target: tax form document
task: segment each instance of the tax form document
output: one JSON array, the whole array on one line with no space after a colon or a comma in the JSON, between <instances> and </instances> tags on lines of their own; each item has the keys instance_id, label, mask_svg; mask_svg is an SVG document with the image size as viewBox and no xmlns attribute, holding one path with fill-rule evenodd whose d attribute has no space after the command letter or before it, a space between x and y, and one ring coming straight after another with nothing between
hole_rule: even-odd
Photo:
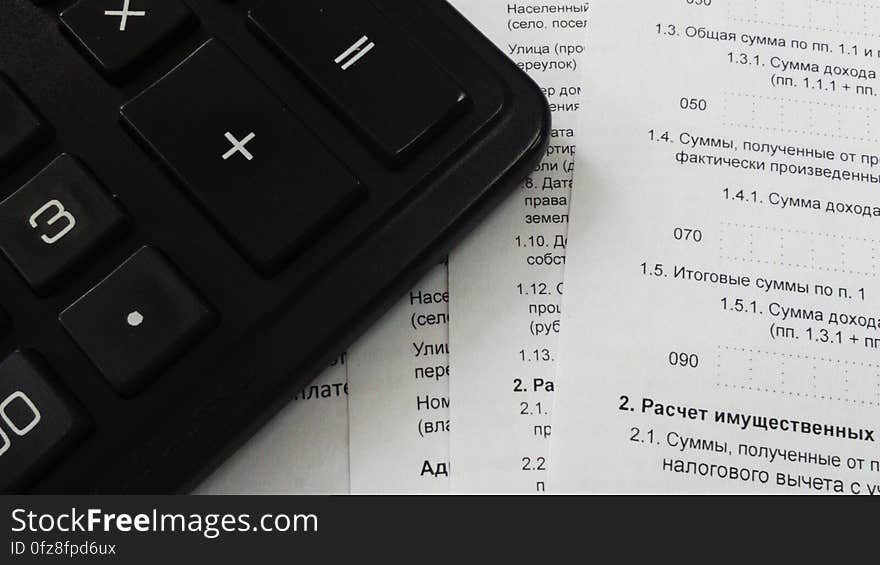
<instances>
[{"instance_id":1,"label":"tax form document","mask_svg":"<svg viewBox=\"0 0 880 565\"><path fill-rule=\"evenodd\" d=\"M555 377L559 316L574 149L574 124L580 105L579 57L583 55L585 34L591 19L590 2L577 1L497 0L453 0L453 4L542 86L554 110L554 127L547 157L527 182L450 257L450 328L452 417L451 454L454 467L452 491L463 493L537 493L546 491L552 401Z\"/></svg>"},{"instance_id":2,"label":"tax form document","mask_svg":"<svg viewBox=\"0 0 880 565\"><path fill-rule=\"evenodd\" d=\"M558 492L723 493L880 493L880 226L880 83L880 2L875 0L637 1L593 0L591 52L585 71L585 98L567 267L559 390L554 416L552 487Z\"/></svg>"},{"instance_id":3,"label":"tax form document","mask_svg":"<svg viewBox=\"0 0 880 565\"><path fill-rule=\"evenodd\" d=\"M194 494L345 494L349 493L348 422L346 391L346 356L342 355L310 385L268 423L236 453L198 487Z\"/></svg>"},{"instance_id":4,"label":"tax form document","mask_svg":"<svg viewBox=\"0 0 880 565\"><path fill-rule=\"evenodd\" d=\"M356 494L423 494L446 493L449 489L449 374L447 265L438 266L356 344L348 352L351 493Z\"/></svg>"}]
</instances>

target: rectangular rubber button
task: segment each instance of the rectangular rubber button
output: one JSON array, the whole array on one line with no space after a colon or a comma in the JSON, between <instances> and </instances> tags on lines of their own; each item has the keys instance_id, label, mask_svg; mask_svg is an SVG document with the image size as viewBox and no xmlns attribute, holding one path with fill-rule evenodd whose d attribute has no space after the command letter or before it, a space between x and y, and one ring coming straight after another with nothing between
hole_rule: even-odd
<instances>
[{"instance_id":1,"label":"rectangular rubber button","mask_svg":"<svg viewBox=\"0 0 880 565\"><path fill-rule=\"evenodd\" d=\"M462 113L466 106L467 96L451 77L434 61L429 53L393 24L368 1L309 0L273 1L263 3L249 13L251 22L301 73L386 159L396 163L403 161L430 139L431 135Z\"/></svg>"},{"instance_id":2,"label":"rectangular rubber button","mask_svg":"<svg viewBox=\"0 0 880 565\"><path fill-rule=\"evenodd\" d=\"M157 378L164 369L176 360L205 335L215 319L213 312L163 255L153 248L143 247L98 285L61 314L59 321L118 393L128 397L135 395Z\"/></svg>"},{"instance_id":3,"label":"rectangular rubber button","mask_svg":"<svg viewBox=\"0 0 880 565\"><path fill-rule=\"evenodd\" d=\"M122 108L122 117L179 178L240 251L261 272L271 276L284 267L293 255L347 211L355 202L362 190L360 183L278 99L225 47L215 40L210 40L161 80Z\"/></svg>"},{"instance_id":4,"label":"rectangular rubber button","mask_svg":"<svg viewBox=\"0 0 880 565\"><path fill-rule=\"evenodd\" d=\"M62 457L79 443L88 429L88 420L78 403L74 402L49 373L43 361L31 353L15 352L0 363L0 492L18 492L39 478L39 474Z\"/></svg>"}]
</instances>

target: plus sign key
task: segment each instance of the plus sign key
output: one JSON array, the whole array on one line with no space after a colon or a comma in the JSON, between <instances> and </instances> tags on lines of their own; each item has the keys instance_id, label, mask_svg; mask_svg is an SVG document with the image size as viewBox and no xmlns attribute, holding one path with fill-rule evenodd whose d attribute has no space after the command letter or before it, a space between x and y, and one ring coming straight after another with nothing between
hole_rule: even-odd
<instances>
[{"instance_id":1,"label":"plus sign key","mask_svg":"<svg viewBox=\"0 0 880 565\"><path fill-rule=\"evenodd\" d=\"M272 277L289 264L297 252L325 233L355 205L363 192L362 185L271 91L243 65L231 51L216 40L210 40L161 80L122 108L123 120L181 181L191 195L222 229L241 254L262 274Z\"/></svg>"},{"instance_id":2,"label":"plus sign key","mask_svg":"<svg viewBox=\"0 0 880 565\"><path fill-rule=\"evenodd\" d=\"M116 74L128 69L166 41L190 20L191 11L179 0L81 0L61 14L61 24L91 57L101 70L107 74Z\"/></svg>"}]
</instances>

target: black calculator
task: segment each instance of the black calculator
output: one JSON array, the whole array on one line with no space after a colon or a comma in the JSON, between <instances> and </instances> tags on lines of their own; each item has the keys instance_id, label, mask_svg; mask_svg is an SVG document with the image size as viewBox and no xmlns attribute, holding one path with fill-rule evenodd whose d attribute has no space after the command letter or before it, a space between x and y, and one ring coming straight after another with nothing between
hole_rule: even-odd
<instances>
[{"instance_id":1,"label":"black calculator","mask_svg":"<svg viewBox=\"0 0 880 565\"><path fill-rule=\"evenodd\" d=\"M0 491L47 493L170 493L187 491L241 444L450 251L451 247L535 169L550 136L549 107L539 88L444 0L0 0Z\"/></svg>"}]
</instances>

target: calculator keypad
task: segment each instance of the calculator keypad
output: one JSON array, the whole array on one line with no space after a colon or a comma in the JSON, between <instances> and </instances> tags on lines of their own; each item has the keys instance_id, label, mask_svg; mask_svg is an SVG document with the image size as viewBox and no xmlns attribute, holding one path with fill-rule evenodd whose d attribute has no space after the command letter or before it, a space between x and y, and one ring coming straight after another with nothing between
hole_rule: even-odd
<instances>
[{"instance_id":1,"label":"calculator keypad","mask_svg":"<svg viewBox=\"0 0 880 565\"><path fill-rule=\"evenodd\" d=\"M192 2L188 0L71 0L27 4L0 23L0 31L20 33L21 48L0 40L0 54L13 60L0 75L0 386L0 491L134 490L171 484L225 441L217 418L243 425L250 415L229 403L242 397L255 412L263 406L261 395L299 382L328 346L378 310L381 301L474 220L467 213L489 207L483 195L500 196L506 186L497 175L514 173L538 138L497 143L493 134L506 105L503 61L485 62L495 52L450 37L460 22L446 5L433 1L443 17L428 22L408 0L391 9L385 0L266 2L247 13L256 2ZM203 423L171 441L166 431L191 415ZM186 460L179 470L165 466L162 459ZM41 36L59 24L64 37ZM16 48L30 53L18 60Z\"/></svg>"}]
</instances>

